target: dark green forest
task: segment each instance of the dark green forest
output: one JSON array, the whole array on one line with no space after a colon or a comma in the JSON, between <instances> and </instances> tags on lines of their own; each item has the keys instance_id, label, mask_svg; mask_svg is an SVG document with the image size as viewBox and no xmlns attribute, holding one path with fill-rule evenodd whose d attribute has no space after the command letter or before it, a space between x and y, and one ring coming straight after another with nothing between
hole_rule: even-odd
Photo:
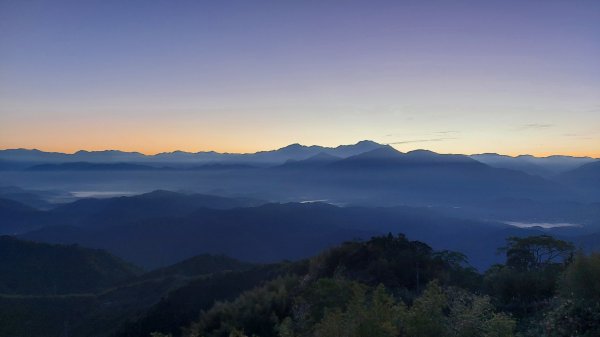
<instances>
[{"instance_id":1,"label":"dark green forest","mask_svg":"<svg viewBox=\"0 0 600 337\"><path fill-rule=\"evenodd\" d=\"M321 336L327 337L348 336L600 336L600 254L584 255L570 243L547 236L511 237L497 251L506 257L505 263L495 265L482 274L472 268L463 254L447 251L435 251L424 243L407 239L404 235L388 235L364 241L351 241L329 249L310 259L266 265L244 263L222 256L204 255L140 275L138 270L116 259L98 265L100 252L72 246L35 244L13 239L4 239L15 251L19 246L20 254L10 253L23 266L12 277L33 273L40 250L46 255L55 250L66 252L77 262L83 256L98 269L80 268L79 279L102 272L127 271L130 279L104 280L113 284L101 290L73 288L70 293L49 293L47 285L0 295L0 336L23 337L37 336L172 337L201 337L258 336L262 337ZM48 275L67 266L59 264L45 264ZM62 274L66 280L55 284L67 284L72 275ZM3 288L7 289L7 280L3 279Z\"/></svg>"},{"instance_id":2,"label":"dark green forest","mask_svg":"<svg viewBox=\"0 0 600 337\"><path fill-rule=\"evenodd\" d=\"M347 243L311 259L308 274L279 278L244 294L233 301L219 303L201 314L198 320L183 330L183 335L192 337L207 336L408 336L600 336L600 255L586 256L576 252L571 244L545 236L521 238L511 237L500 250L506 255L506 263L495 266L483 274L476 273L461 254L449 252L436 252L421 242L409 241L402 235L395 237L390 235L365 242ZM178 336L179 332L166 332Z\"/></svg>"}]
</instances>

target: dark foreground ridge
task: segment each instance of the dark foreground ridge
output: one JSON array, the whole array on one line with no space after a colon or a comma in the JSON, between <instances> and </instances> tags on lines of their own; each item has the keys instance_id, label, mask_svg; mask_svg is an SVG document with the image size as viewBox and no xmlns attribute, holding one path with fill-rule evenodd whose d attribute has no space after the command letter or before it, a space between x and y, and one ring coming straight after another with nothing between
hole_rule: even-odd
<instances>
[{"instance_id":1,"label":"dark foreground ridge","mask_svg":"<svg viewBox=\"0 0 600 337\"><path fill-rule=\"evenodd\" d=\"M538 336L596 336L600 331L598 316L600 304L600 290L594 280L600 277L600 256L577 254L570 243L545 236L508 239L502 249L507 260L482 274L469 267L464 254L448 251L436 251L423 242L409 240L403 235L388 234L365 241L346 242L305 260L264 265L243 263L223 256L198 256L174 265L139 275L137 268L124 280L117 280L101 289L74 289L72 293L53 294L34 289L22 289L20 295L0 294L0 336L82 336L145 337L152 336L334 336L338 334L353 336L471 336ZM40 248L61 251L64 258L81 255L82 251L104 256L109 254L70 246L54 246L34 244L13 239L1 239L0 249L17 246L20 252L12 256L36 256ZM14 267L25 274L35 264L31 258ZM81 275L65 274L65 280L76 281ZM5 270L8 261L2 260L0 267ZM43 282L50 284L52 280L44 277Z\"/></svg>"}]
</instances>

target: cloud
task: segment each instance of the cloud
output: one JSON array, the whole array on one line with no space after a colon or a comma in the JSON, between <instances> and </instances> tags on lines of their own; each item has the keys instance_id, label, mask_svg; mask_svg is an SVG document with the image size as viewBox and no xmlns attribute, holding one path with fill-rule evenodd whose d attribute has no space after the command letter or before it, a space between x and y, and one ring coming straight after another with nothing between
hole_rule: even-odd
<instances>
[{"instance_id":1,"label":"cloud","mask_svg":"<svg viewBox=\"0 0 600 337\"><path fill-rule=\"evenodd\" d=\"M408 144L415 143L435 142L441 142L441 141L457 139L456 137L445 137L441 138L437 138L421 139L408 140L392 142L388 143L388 145Z\"/></svg>"},{"instance_id":2,"label":"cloud","mask_svg":"<svg viewBox=\"0 0 600 337\"><path fill-rule=\"evenodd\" d=\"M451 134L455 134L459 133L459 131L451 130L447 130L443 131L438 131L433 133L443 135Z\"/></svg>"},{"instance_id":3,"label":"cloud","mask_svg":"<svg viewBox=\"0 0 600 337\"><path fill-rule=\"evenodd\" d=\"M524 124L517 128L519 130L542 129L545 129L550 128L555 126L554 124L544 123L531 123L529 124Z\"/></svg>"},{"instance_id":4,"label":"cloud","mask_svg":"<svg viewBox=\"0 0 600 337\"><path fill-rule=\"evenodd\" d=\"M456 134L460 133L460 131L450 130L446 130L442 131L438 131L429 133L429 135L447 136L448 135ZM406 133L389 133L391 134L386 134L385 137L396 137L405 136L408 134ZM425 136L428 134L426 133L411 133L416 136L419 135Z\"/></svg>"}]
</instances>

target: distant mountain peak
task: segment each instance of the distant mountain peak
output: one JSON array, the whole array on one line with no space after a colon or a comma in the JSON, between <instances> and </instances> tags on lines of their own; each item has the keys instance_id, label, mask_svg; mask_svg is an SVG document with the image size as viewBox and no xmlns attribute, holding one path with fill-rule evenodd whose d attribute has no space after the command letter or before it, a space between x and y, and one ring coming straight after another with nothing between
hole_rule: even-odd
<instances>
[{"instance_id":1,"label":"distant mountain peak","mask_svg":"<svg viewBox=\"0 0 600 337\"><path fill-rule=\"evenodd\" d=\"M397 150L391 146L389 145L382 145L382 146L376 149L360 154L354 157L371 158L376 158L393 157L397 157L403 154L403 153Z\"/></svg>"},{"instance_id":2,"label":"distant mountain peak","mask_svg":"<svg viewBox=\"0 0 600 337\"><path fill-rule=\"evenodd\" d=\"M298 143L292 143L294 144L290 144L284 147L280 148L280 150L287 149L298 149L307 147L307 146L302 145Z\"/></svg>"},{"instance_id":3,"label":"distant mountain peak","mask_svg":"<svg viewBox=\"0 0 600 337\"><path fill-rule=\"evenodd\" d=\"M427 150L415 150L407 153L403 153L388 145L379 148L354 156L341 160L332 164L336 167L361 168L392 168L396 169L413 167L452 168L458 167L479 168L486 166L475 160L463 155L445 154L440 154Z\"/></svg>"},{"instance_id":4,"label":"distant mountain peak","mask_svg":"<svg viewBox=\"0 0 600 337\"><path fill-rule=\"evenodd\" d=\"M374 141L370 140L362 140L353 145L370 145L383 146L383 144L380 144Z\"/></svg>"},{"instance_id":5,"label":"distant mountain peak","mask_svg":"<svg viewBox=\"0 0 600 337\"><path fill-rule=\"evenodd\" d=\"M295 143L291 144L274 151L275 152L293 153L305 151L305 150L311 148L309 147L298 143Z\"/></svg>"},{"instance_id":6,"label":"distant mountain peak","mask_svg":"<svg viewBox=\"0 0 600 337\"><path fill-rule=\"evenodd\" d=\"M411 155L426 156L431 156L440 155L437 153L429 150L421 149L416 149L418 150L414 150L407 152L407 155Z\"/></svg>"}]
</instances>

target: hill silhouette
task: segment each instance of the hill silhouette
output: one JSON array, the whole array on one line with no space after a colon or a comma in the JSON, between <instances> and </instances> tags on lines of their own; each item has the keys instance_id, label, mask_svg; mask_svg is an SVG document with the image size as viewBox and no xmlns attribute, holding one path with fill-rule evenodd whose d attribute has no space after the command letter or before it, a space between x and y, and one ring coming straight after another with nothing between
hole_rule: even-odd
<instances>
[{"instance_id":1,"label":"hill silhouette","mask_svg":"<svg viewBox=\"0 0 600 337\"><path fill-rule=\"evenodd\" d=\"M351 145L341 145L336 147L308 146L297 144L293 144L274 150L246 154L230 153L220 153L213 151L196 152L196 153L180 151L166 152L153 155L146 155L136 152L127 152L115 150L97 151L78 151L72 154L23 149L14 149L0 150L0 160L6 161L1 165L8 169L21 167L25 163L50 164L57 164L78 162L99 163L163 163L167 162L176 163L214 163L218 162L260 164L281 164L288 160L302 160L320 153L325 153L339 157L347 157L378 148L382 145L372 141L365 140ZM43 166L37 169L68 169L70 166L49 167ZM78 164L79 168L82 169L82 164Z\"/></svg>"},{"instance_id":2,"label":"hill silhouette","mask_svg":"<svg viewBox=\"0 0 600 337\"><path fill-rule=\"evenodd\" d=\"M550 177L576 168L587 163L593 162L595 159L588 157L560 156L537 157L530 155L509 156L492 153L470 155L470 157L493 167L499 168L503 168L521 171L530 174L545 177Z\"/></svg>"},{"instance_id":3,"label":"hill silhouette","mask_svg":"<svg viewBox=\"0 0 600 337\"><path fill-rule=\"evenodd\" d=\"M77 215L77 207L84 202L78 202L69 206L70 212L63 211L62 217L69 218L90 219L93 225L83 221L70 226L62 226L58 224L23 234L23 238L37 241L68 244L77 243L85 246L105 249L118 256L147 268L161 267L203 253L222 254L250 262L274 262L283 259L300 259L311 255L329 246L355 238L367 238L373 235L390 232L405 232L412 237L429 242L436 248L457 250L467 254L475 266L483 268L498 260L493 248L511 233L502 231L506 228L523 235L529 231L498 223L449 217L426 208L396 207L385 208L341 207L320 203L267 204L256 207L221 209L200 208L187 214L175 212L168 216L135 219L127 222L116 220L110 223L96 221L107 217L101 213L89 218Z\"/></svg>"},{"instance_id":4,"label":"hill silhouette","mask_svg":"<svg viewBox=\"0 0 600 337\"><path fill-rule=\"evenodd\" d=\"M19 240L13 237L0 236L0 276L0 293L9 294L19 294L50 295L80 293L91 293L112 286L130 279L140 274L140 270L132 265L112 256L104 251L72 246L53 245Z\"/></svg>"},{"instance_id":5,"label":"hill silhouette","mask_svg":"<svg viewBox=\"0 0 600 337\"><path fill-rule=\"evenodd\" d=\"M563 173L557 176L557 180L588 192L596 198L600 198L600 161L595 161Z\"/></svg>"}]
</instances>

